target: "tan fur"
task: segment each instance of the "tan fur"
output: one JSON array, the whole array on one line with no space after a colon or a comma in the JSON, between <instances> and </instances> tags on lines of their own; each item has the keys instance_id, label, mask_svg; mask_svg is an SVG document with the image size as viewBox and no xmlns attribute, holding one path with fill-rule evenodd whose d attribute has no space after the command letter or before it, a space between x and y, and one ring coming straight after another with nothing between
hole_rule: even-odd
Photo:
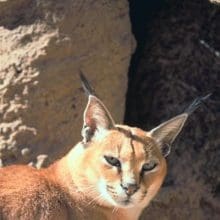
<instances>
[{"instance_id":1,"label":"tan fur","mask_svg":"<svg viewBox=\"0 0 220 220\"><path fill-rule=\"evenodd\" d=\"M163 146L168 146L180 131L188 115L183 114L164 123L149 132L146 132L140 129L122 125L115 125L113 120L108 111L100 100L94 96L90 95L88 104L84 113L83 140L76 145L68 154L47 168L38 170L34 168L26 166L11 166L0 169L0 220L87 220L85 219L93 220L137 220L142 211L149 203L159 190L166 174L167 168L165 159L163 155ZM110 163L105 156L116 158L120 166ZM147 167L151 161L156 165L151 169L143 172L144 163Z\"/></svg>"},{"instance_id":2,"label":"tan fur","mask_svg":"<svg viewBox=\"0 0 220 220\"><path fill-rule=\"evenodd\" d=\"M128 137L122 132L113 129L104 139L98 143L92 143L88 150L82 153L82 147L80 142L69 154L48 168L39 170L26 166L10 166L0 170L0 201L1 219L89 219L137 219L143 209L157 192L163 180L166 173L166 164L165 160L161 155L152 138L146 136L145 132L139 129L133 128L127 128L134 136ZM122 174L112 170L108 165L102 164L101 170L98 170L97 163L101 163L103 151L112 153L118 157L120 153L121 160L125 163L130 163L132 169L127 171L135 174L135 178L139 183L141 164L150 157L156 157L160 162L160 166L157 172L149 174L144 180L142 184L143 190L150 189L149 193L136 207L124 209L115 207L100 199L94 200L99 194L93 191L93 186L101 176L113 185L117 183L120 179ZM131 142L132 140L135 151L132 151ZM136 135L140 140L136 139Z\"/></svg>"}]
</instances>

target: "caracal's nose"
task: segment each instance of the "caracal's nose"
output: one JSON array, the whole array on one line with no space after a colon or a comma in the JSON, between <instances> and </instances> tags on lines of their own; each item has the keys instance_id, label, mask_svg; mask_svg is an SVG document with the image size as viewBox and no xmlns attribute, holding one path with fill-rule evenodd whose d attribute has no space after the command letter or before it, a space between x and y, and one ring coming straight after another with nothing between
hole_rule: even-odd
<instances>
[{"instance_id":1,"label":"caracal's nose","mask_svg":"<svg viewBox=\"0 0 220 220\"><path fill-rule=\"evenodd\" d=\"M121 186L125 191L128 196L130 196L134 194L139 188L137 184L121 184Z\"/></svg>"}]
</instances>

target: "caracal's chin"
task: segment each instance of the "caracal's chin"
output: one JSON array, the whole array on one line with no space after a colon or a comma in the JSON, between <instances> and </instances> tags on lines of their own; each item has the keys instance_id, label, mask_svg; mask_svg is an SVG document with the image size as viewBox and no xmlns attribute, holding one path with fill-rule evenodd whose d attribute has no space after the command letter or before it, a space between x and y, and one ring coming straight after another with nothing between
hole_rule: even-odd
<instances>
[{"instance_id":1,"label":"caracal's chin","mask_svg":"<svg viewBox=\"0 0 220 220\"><path fill-rule=\"evenodd\" d=\"M136 192L135 194L131 196L127 196L126 194L122 195L119 195L114 198L115 202L116 202L118 207L123 208L131 208L140 206L140 205L143 201L142 202L143 197L140 192Z\"/></svg>"},{"instance_id":2,"label":"caracal's chin","mask_svg":"<svg viewBox=\"0 0 220 220\"><path fill-rule=\"evenodd\" d=\"M113 195L113 197L110 193L109 195L114 202L111 204L115 206L115 207L122 208L131 208L135 207L140 206L141 201L141 197L140 193L137 192L135 196L135 194L132 196L127 196L126 194L122 195Z\"/></svg>"},{"instance_id":3,"label":"caracal's chin","mask_svg":"<svg viewBox=\"0 0 220 220\"><path fill-rule=\"evenodd\" d=\"M106 203L107 206L109 206L121 208L131 208L133 207L140 206L140 203L142 203L144 198L143 194L139 191L138 191L134 194L131 196L127 196L127 195L120 186L114 188L114 190L110 191L108 189L107 185L106 185L104 180L101 180L98 185L98 189L100 194L100 197L102 197L102 203Z\"/></svg>"},{"instance_id":4,"label":"caracal's chin","mask_svg":"<svg viewBox=\"0 0 220 220\"><path fill-rule=\"evenodd\" d=\"M117 203L117 207L124 208L131 208L136 206L137 204L132 200L134 199L128 198L123 198L125 199L119 198L118 199L116 202Z\"/></svg>"}]
</instances>

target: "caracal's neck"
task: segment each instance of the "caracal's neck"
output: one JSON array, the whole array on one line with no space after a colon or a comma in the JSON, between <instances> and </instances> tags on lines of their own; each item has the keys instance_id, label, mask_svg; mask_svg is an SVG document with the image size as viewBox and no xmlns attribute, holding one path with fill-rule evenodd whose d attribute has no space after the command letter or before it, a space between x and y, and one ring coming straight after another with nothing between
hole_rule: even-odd
<instances>
[{"instance_id":1,"label":"caracal's neck","mask_svg":"<svg viewBox=\"0 0 220 220\"><path fill-rule=\"evenodd\" d=\"M117 219L115 220L122 220L120 219L127 220L137 220L139 217L142 211L142 209L135 207L136 208L132 208L124 209L120 208L117 210L116 208L111 211L111 213L109 213L109 219L113 220Z\"/></svg>"}]
</instances>

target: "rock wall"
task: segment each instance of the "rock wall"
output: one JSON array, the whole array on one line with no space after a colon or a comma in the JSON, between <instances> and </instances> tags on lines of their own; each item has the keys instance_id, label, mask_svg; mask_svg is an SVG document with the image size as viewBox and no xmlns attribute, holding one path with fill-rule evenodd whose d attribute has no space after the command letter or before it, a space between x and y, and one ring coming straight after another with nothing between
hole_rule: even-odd
<instances>
[{"instance_id":1,"label":"rock wall","mask_svg":"<svg viewBox=\"0 0 220 220\"><path fill-rule=\"evenodd\" d=\"M0 2L0 166L15 163L28 163L40 167L65 154L79 140L82 123L82 114L87 100L82 90L78 75L80 69L85 73L100 96L111 112L117 122L121 122L123 118L125 97L127 82L127 75L130 58L135 48L135 42L131 33L127 0L116 1L106 0L97 1L63 0L6 0Z\"/></svg>"},{"instance_id":2,"label":"rock wall","mask_svg":"<svg viewBox=\"0 0 220 220\"><path fill-rule=\"evenodd\" d=\"M220 5L211 3L207 0L188 0L182 1L170 0L168 1L157 1L163 4L146 23L145 30L146 34L143 50L139 52L140 59L137 65L137 69L130 74L130 85L128 89L128 98L126 110L126 123L143 128L147 130L172 117L182 112L195 98L212 92L212 96L207 101L206 105L202 106L191 115L178 138L173 145L171 153L168 157L168 175L160 192L150 206L146 208L142 219L179 220L220 220L220 140L219 136L220 126L220 23Z\"/></svg>"}]
</instances>

